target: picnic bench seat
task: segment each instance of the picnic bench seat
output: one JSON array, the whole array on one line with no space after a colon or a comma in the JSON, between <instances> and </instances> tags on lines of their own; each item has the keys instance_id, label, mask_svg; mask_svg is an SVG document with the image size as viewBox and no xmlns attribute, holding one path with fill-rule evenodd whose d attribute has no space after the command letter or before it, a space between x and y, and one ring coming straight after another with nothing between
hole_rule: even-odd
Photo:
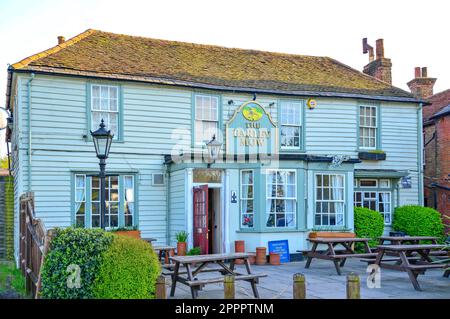
<instances>
[{"instance_id":1,"label":"picnic bench seat","mask_svg":"<svg viewBox=\"0 0 450 319\"><path fill-rule=\"evenodd\" d=\"M414 270L421 270L434 269L445 268L448 266L445 264L409 264L411 265L403 266L404 268L408 268Z\"/></svg>"},{"instance_id":2,"label":"picnic bench seat","mask_svg":"<svg viewBox=\"0 0 450 319\"><path fill-rule=\"evenodd\" d=\"M372 257L376 257L377 255L377 253L356 253L354 254L337 254L331 255L329 256L336 259L345 258L361 258Z\"/></svg>"},{"instance_id":3,"label":"picnic bench seat","mask_svg":"<svg viewBox=\"0 0 450 319\"><path fill-rule=\"evenodd\" d=\"M383 262L401 261L401 258L397 257L395 258L383 258ZM363 262L368 262L374 263L376 259L374 258L361 258L360 261ZM422 258L420 257L414 256L412 257L407 257L409 261L410 260L415 261L415 260L419 260Z\"/></svg>"},{"instance_id":4,"label":"picnic bench seat","mask_svg":"<svg viewBox=\"0 0 450 319\"><path fill-rule=\"evenodd\" d=\"M218 277L214 278L197 280L188 280L184 282L190 287L195 286L203 286L207 284L224 282L224 277ZM255 283L258 283L258 279L262 277L267 277L267 274L251 274L249 275L239 275L234 277L236 281L239 280L251 281L255 281Z\"/></svg>"}]
</instances>

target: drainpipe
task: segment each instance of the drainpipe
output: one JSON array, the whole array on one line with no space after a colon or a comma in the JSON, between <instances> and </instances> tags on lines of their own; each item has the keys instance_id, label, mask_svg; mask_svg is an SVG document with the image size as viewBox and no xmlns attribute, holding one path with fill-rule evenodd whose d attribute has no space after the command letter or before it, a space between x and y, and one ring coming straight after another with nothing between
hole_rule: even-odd
<instances>
[{"instance_id":1,"label":"drainpipe","mask_svg":"<svg viewBox=\"0 0 450 319\"><path fill-rule=\"evenodd\" d=\"M170 192L170 173L169 164L166 164L166 244L170 246Z\"/></svg>"},{"instance_id":2,"label":"drainpipe","mask_svg":"<svg viewBox=\"0 0 450 319\"><path fill-rule=\"evenodd\" d=\"M419 201L419 205L423 207L423 151L423 124L422 111L423 103L419 103L418 109L417 111L418 125L417 130L418 128L417 136L418 142L417 140L418 150L418 183Z\"/></svg>"},{"instance_id":3,"label":"drainpipe","mask_svg":"<svg viewBox=\"0 0 450 319\"><path fill-rule=\"evenodd\" d=\"M32 73L31 72L31 77L27 82L28 104L28 157L28 191L30 192L32 189L31 185L32 163L32 137L31 120L31 116L32 116L31 112L32 108L31 99L31 83L34 79L36 74Z\"/></svg>"}]
</instances>

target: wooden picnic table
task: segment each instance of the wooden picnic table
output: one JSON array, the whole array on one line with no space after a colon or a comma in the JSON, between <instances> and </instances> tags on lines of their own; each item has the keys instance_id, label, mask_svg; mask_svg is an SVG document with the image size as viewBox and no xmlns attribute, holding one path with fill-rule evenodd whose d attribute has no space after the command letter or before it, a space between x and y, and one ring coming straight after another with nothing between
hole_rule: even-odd
<instances>
[{"instance_id":1,"label":"wooden picnic table","mask_svg":"<svg viewBox=\"0 0 450 319\"><path fill-rule=\"evenodd\" d=\"M377 265L382 268L403 271L407 272L410 279L415 289L420 291L422 290L417 280L418 274L424 274L426 270L430 269L445 268L446 264L440 264L432 263L433 261L430 256L430 252L434 250L442 250L445 245L429 244L421 244L417 245L377 245L378 253L374 262ZM388 258L388 259L382 258L389 253L397 255L397 259ZM394 264L388 263L394 261Z\"/></svg>"},{"instance_id":2,"label":"wooden picnic table","mask_svg":"<svg viewBox=\"0 0 450 319\"><path fill-rule=\"evenodd\" d=\"M313 258L329 260L333 261L338 275L341 275L341 270L340 268L344 266L347 258L365 258L374 257L378 254L372 252L368 244L369 238L322 238L318 237L316 238L309 238L308 240L313 243L311 251L306 252L307 260L305 268L309 268ZM364 244L365 253L357 253L354 251L353 244L360 242ZM320 244L328 246L326 251L318 251L317 249ZM341 246L345 249L336 250L336 246Z\"/></svg>"},{"instance_id":3,"label":"wooden picnic table","mask_svg":"<svg viewBox=\"0 0 450 319\"><path fill-rule=\"evenodd\" d=\"M153 250L158 253L159 259L162 262L164 256L164 262L163 267L167 268L168 266L170 269L170 265L171 263L169 257L170 256L174 256L175 247L166 245L164 246L155 246L154 245Z\"/></svg>"},{"instance_id":4,"label":"wooden picnic table","mask_svg":"<svg viewBox=\"0 0 450 319\"><path fill-rule=\"evenodd\" d=\"M177 281L190 287L193 300L198 296L198 291L207 284L223 282L226 274L234 275L236 280L243 280L248 281L251 285L255 298L259 298L259 294L256 285L260 277L265 277L268 275L262 274L253 274L251 268L249 260L250 254L246 253L232 253L228 254L217 254L186 256L174 256L169 258L175 263L171 276L172 282L170 296L174 297ZM235 261L238 259L243 259L246 268L247 274L242 274L235 271ZM223 275L220 277L203 279L199 279L198 276L202 272L219 272ZM221 267L208 268L206 267L210 264L216 264ZM185 267L186 271L180 271L181 266ZM228 260L230 263L229 267L224 263Z\"/></svg>"},{"instance_id":5,"label":"wooden picnic table","mask_svg":"<svg viewBox=\"0 0 450 319\"><path fill-rule=\"evenodd\" d=\"M380 237L379 238L379 245L383 245L388 243L395 245L401 245L408 244L417 245L421 244L421 241L431 241L432 244L438 244L439 237L427 236L382 236ZM435 256L447 256L447 252L443 250L434 250L430 252L430 255Z\"/></svg>"}]
</instances>

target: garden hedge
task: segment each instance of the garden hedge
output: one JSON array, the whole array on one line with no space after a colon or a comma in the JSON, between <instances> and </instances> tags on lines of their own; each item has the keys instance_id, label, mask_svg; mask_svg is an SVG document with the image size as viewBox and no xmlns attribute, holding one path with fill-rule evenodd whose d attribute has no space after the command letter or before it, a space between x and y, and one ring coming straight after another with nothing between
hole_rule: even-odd
<instances>
[{"instance_id":1,"label":"garden hedge","mask_svg":"<svg viewBox=\"0 0 450 319\"><path fill-rule=\"evenodd\" d=\"M111 246L104 252L102 261L96 281L94 285L94 298L121 299L149 299L154 298L155 284L158 277L161 271L159 262L151 246L146 242L142 240L126 236L119 236L115 235Z\"/></svg>"},{"instance_id":2,"label":"garden hedge","mask_svg":"<svg viewBox=\"0 0 450 319\"><path fill-rule=\"evenodd\" d=\"M99 270L103 253L108 249L112 242L113 238L112 234L96 229L68 228L63 230L59 229L55 229L55 235L51 242L50 250L45 259L42 272L42 280L41 297L49 299L84 299L93 298L93 285ZM70 288L68 284L69 276L73 276L73 270L67 269L71 265L78 265L80 268L80 288ZM71 283L76 283L72 279Z\"/></svg>"},{"instance_id":3,"label":"garden hedge","mask_svg":"<svg viewBox=\"0 0 450 319\"><path fill-rule=\"evenodd\" d=\"M160 273L160 265L157 257L150 245L143 240L117 235L97 229L69 228L62 230L57 228L55 236L52 240L50 250L45 259L42 271L42 280L41 297L50 299L95 298L107 298L124 299L131 298L142 299L153 298L156 280ZM79 285L76 284L74 270L78 265L80 277Z\"/></svg>"},{"instance_id":4,"label":"garden hedge","mask_svg":"<svg viewBox=\"0 0 450 319\"><path fill-rule=\"evenodd\" d=\"M394 212L393 225L393 229L397 231L402 231L411 236L430 236L443 238L444 234L444 225L440 213L432 208L413 205L407 205L405 206L397 207Z\"/></svg>"},{"instance_id":5,"label":"garden hedge","mask_svg":"<svg viewBox=\"0 0 450 319\"><path fill-rule=\"evenodd\" d=\"M5 256L7 260L14 260L14 180L12 176L5 176L5 189L4 193L5 201L5 240L6 256Z\"/></svg>"},{"instance_id":6,"label":"garden hedge","mask_svg":"<svg viewBox=\"0 0 450 319\"><path fill-rule=\"evenodd\" d=\"M359 238L372 238L369 242L369 246L372 247L376 246L378 242L377 238L383 235L384 227L384 222L382 214L376 211L371 210L367 208L361 207L354 207L354 225L356 236ZM362 245L357 245L359 251L362 249Z\"/></svg>"}]
</instances>

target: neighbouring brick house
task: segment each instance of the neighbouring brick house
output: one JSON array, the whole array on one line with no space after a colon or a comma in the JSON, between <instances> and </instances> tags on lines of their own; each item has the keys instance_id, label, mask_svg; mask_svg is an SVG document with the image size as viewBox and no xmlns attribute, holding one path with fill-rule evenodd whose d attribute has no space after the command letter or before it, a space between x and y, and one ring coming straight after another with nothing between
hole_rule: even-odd
<instances>
[{"instance_id":1,"label":"neighbouring brick house","mask_svg":"<svg viewBox=\"0 0 450 319\"><path fill-rule=\"evenodd\" d=\"M436 78L431 78L427 76L427 69L417 67L415 70L415 78L408 83L412 93L421 98L427 100L430 104L423 106L424 157L424 191L425 205L436 209L444 215L450 218L450 88L444 91L433 95L433 88ZM450 225L450 220L445 218L448 232Z\"/></svg>"}]
</instances>

